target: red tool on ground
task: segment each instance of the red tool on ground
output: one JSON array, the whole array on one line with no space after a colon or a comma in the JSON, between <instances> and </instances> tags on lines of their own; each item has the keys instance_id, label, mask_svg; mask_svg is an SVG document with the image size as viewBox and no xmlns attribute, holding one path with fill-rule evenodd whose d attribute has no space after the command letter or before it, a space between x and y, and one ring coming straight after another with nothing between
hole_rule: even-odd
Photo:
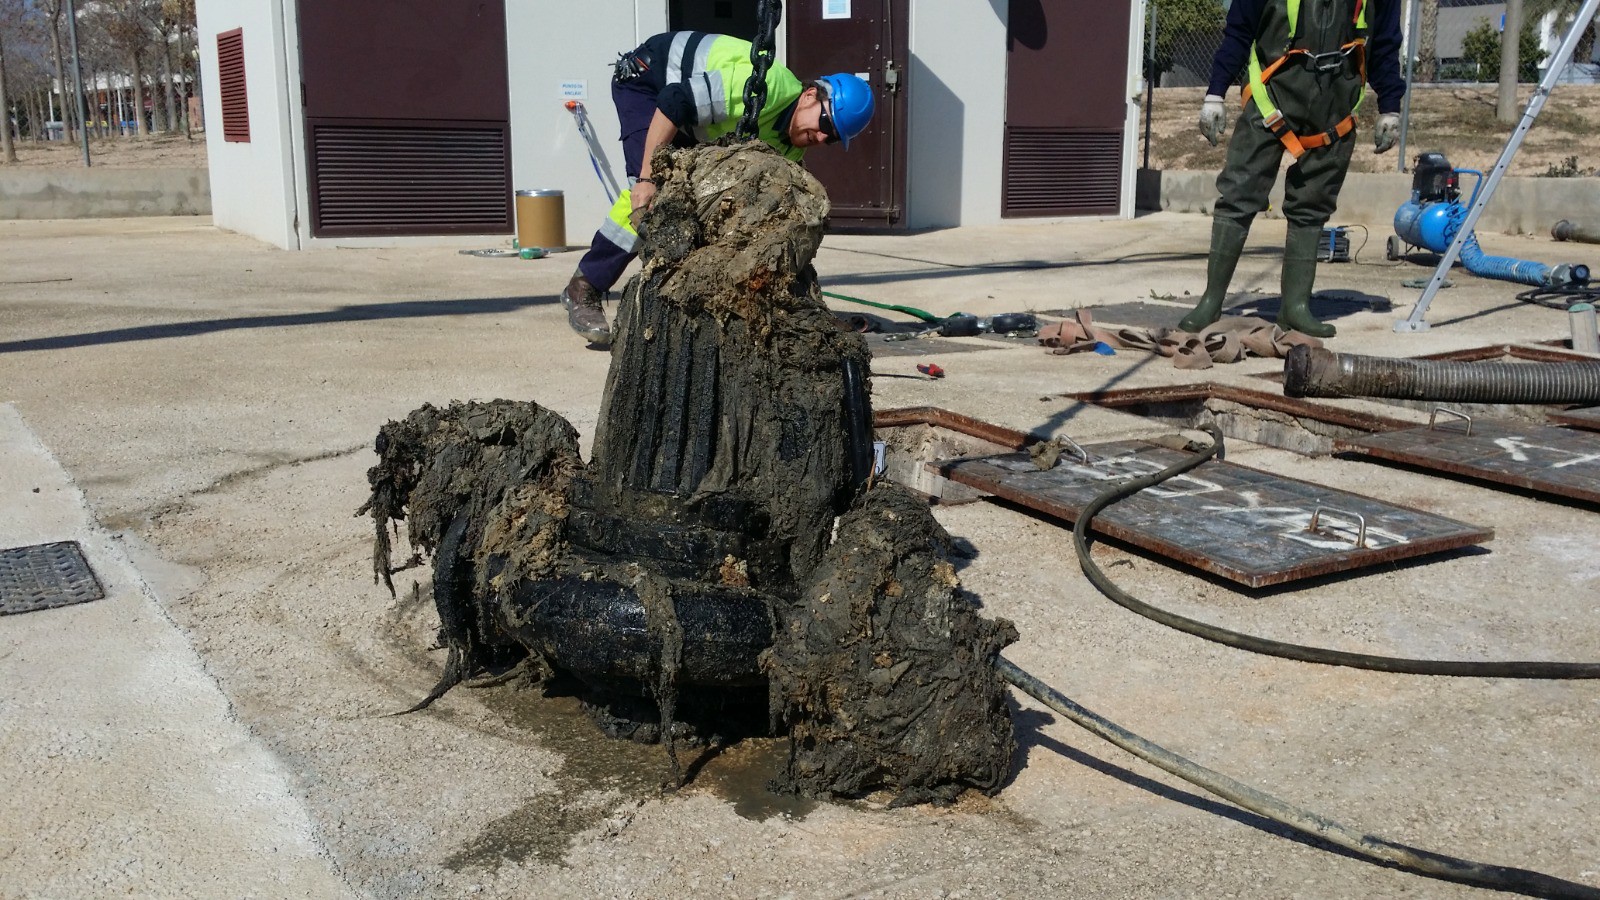
<instances>
[{"instance_id":1,"label":"red tool on ground","mask_svg":"<svg viewBox=\"0 0 1600 900\"><path fill-rule=\"evenodd\" d=\"M919 372L936 379L944 377L945 372L938 364L918 364L916 367Z\"/></svg>"}]
</instances>

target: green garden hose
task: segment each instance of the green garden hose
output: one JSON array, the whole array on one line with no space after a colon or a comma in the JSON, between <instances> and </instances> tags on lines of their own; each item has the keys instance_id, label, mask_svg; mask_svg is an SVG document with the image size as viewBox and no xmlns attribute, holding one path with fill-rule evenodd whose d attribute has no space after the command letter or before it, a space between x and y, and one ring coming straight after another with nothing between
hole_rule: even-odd
<instances>
[{"instance_id":1,"label":"green garden hose","mask_svg":"<svg viewBox=\"0 0 1600 900\"><path fill-rule=\"evenodd\" d=\"M921 309L902 305L886 304L826 291L822 291L822 296L868 306L880 309L895 311L907 314L926 322L936 324L944 321L945 317L937 316Z\"/></svg>"}]
</instances>

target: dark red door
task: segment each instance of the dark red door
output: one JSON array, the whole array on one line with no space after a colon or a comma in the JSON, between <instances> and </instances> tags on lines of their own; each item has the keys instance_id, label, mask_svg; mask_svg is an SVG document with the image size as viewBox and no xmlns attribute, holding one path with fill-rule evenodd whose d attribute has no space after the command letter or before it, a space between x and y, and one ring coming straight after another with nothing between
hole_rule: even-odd
<instances>
[{"instance_id":1,"label":"dark red door","mask_svg":"<svg viewBox=\"0 0 1600 900\"><path fill-rule=\"evenodd\" d=\"M1003 153L1002 216L1010 217L1120 213L1127 100L1130 0L1009 0L1005 139Z\"/></svg>"},{"instance_id":2,"label":"dark red door","mask_svg":"<svg viewBox=\"0 0 1600 900\"><path fill-rule=\"evenodd\" d=\"M510 186L509 94L504 0L342 0L333 3L302 0L298 5L312 236L502 234L512 231L512 196Z\"/></svg>"},{"instance_id":3,"label":"dark red door","mask_svg":"<svg viewBox=\"0 0 1600 900\"><path fill-rule=\"evenodd\" d=\"M837 146L816 148L807 153L805 165L826 186L832 206L830 224L835 227L904 227L903 207L906 149L906 109L909 0L852 0L846 3L811 0L784 4L788 33L786 63L802 80L840 72L855 73L866 79L875 91L876 109L872 125L852 142L849 151ZM828 18L830 9L848 17Z\"/></svg>"}]
</instances>

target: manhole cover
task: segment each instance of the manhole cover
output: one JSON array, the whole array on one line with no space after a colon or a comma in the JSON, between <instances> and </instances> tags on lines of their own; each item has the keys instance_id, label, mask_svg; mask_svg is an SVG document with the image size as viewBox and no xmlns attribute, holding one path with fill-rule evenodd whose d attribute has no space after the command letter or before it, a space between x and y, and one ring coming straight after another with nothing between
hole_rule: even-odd
<instances>
[{"instance_id":1,"label":"manhole cover","mask_svg":"<svg viewBox=\"0 0 1600 900\"><path fill-rule=\"evenodd\" d=\"M97 600L105 596L104 591L88 564L77 542L59 542L18 548L0 550L0 614L14 614L65 606Z\"/></svg>"}]
</instances>

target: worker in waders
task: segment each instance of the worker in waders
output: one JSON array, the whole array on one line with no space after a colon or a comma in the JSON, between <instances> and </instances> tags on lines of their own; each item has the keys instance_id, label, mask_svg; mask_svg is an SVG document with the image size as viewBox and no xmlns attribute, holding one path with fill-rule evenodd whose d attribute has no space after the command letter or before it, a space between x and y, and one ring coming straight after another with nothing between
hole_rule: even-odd
<instances>
[{"instance_id":1,"label":"worker in waders","mask_svg":"<svg viewBox=\"0 0 1600 900\"><path fill-rule=\"evenodd\" d=\"M1253 218L1264 210L1285 151L1294 158L1286 173L1283 212L1288 224L1282 268L1279 326L1317 337L1332 337L1337 329L1314 318L1309 308L1323 226L1332 215L1355 147L1355 115L1369 80L1376 94L1379 114L1374 136L1376 153L1387 152L1398 141L1399 111L1406 87L1399 70L1401 0L1232 0L1200 115L1200 132L1216 147L1227 123L1223 99L1229 84L1247 67L1240 115L1219 177L1205 292L1197 305L1178 325L1184 331L1197 333L1216 322Z\"/></svg>"},{"instance_id":2,"label":"worker in waders","mask_svg":"<svg viewBox=\"0 0 1600 900\"><path fill-rule=\"evenodd\" d=\"M651 178L651 157L658 146L689 146L709 142L734 131L745 111L745 87L752 72L751 43L734 37L700 32L672 32L657 35L620 57L613 76L612 95L619 119L630 189L622 192L561 296L572 329L596 345L609 345L611 336L601 303L636 254L635 213L648 209L657 189ZM875 109L871 89L860 77L844 73L827 76L805 85L783 66L773 62L766 75L766 98L759 115L759 139L797 163L811 145L840 142L846 145L866 128Z\"/></svg>"}]
</instances>

